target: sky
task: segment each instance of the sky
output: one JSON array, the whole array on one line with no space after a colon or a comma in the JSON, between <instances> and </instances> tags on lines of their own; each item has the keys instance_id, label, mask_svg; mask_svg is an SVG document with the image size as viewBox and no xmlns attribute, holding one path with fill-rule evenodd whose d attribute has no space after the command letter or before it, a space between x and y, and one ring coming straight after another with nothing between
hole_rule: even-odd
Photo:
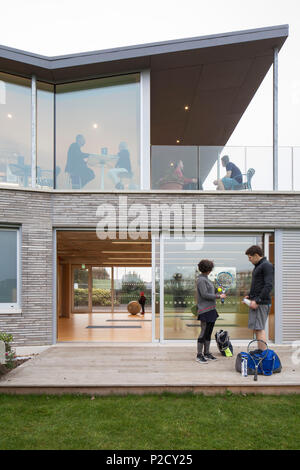
<instances>
[{"instance_id":1,"label":"sky","mask_svg":"<svg viewBox=\"0 0 300 470\"><path fill-rule=\"evenodd\" d=\"M85 0L12 0L0 0L2 21L0 31L0 44L6 46L48 56L53 56L177 39L285 24L289 24L289 36L279 54L279 146L300 146L300 56L299 52L300 40L300 0L294 0L173 0ZM272 70L270 70L230 139L228 145L251 145L256 146L272 145Z\"/></svg>"}]
</instances>

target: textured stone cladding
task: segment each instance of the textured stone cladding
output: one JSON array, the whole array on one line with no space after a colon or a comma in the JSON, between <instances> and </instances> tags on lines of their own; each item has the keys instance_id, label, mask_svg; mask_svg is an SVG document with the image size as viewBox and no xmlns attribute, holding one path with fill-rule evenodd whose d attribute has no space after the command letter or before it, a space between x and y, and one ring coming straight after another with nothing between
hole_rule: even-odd
<instances>
[{"instance_id":1,"label":"textured stone cladding","mask_svg":"<svg viewBox=\"0 0 300 470\"><path fill-rule=\"evenodd\" d=\"M21 229L21 302L22 314L0 314L0 330L13 334L16 345L29 345L51 344L52 340L52 235L51 194L27 191L0 190L0 225L18 225Z\"/></svg>"},{"instance_id":2,"label":"textured stone cladding","mask_svg":"<svg viewBox=\"0 0 300 470\"><path fill-rule=\"evenodd\" d=\"M21 314L0 314L0 329L13 334L16 345L35 345L52 344L53 308L53 228L95 228L99 219L96 215L97 207L103 203L113 204L118 212L120 193L82 193L0 189L0 224L4 226L16 225L21 228ZM139 203L145 205L150 213L151 204L204 204L205 227L219 229L249 229L300 228L300 193L245 193L231 192L225 193L167 192L157 192L148 191L143 192L122 193L122 196L127 196L127 205Z\"/></svg>"},{"instance_id":3,"label":"textured stone cladding","mask_svg":"<svg viewBox=\"0 0 300 470\"><path fill-rule=\"evenodd\" d=\"M184 204L204 204L205 228L251 229L270 228L300 228L300 193L240 193L236 191L225 193L200 193L186 191L168 193L155 191L139 193L109 193L85 193L77 194L59 193L53 194L53 226L96 226L98 220L96 216L97 207L102 204L111 204L116 208L118 216L119 196L127 196L127 206L138 203L147 206L149 215L152 204Z\"/></svg>"}]
</instances>

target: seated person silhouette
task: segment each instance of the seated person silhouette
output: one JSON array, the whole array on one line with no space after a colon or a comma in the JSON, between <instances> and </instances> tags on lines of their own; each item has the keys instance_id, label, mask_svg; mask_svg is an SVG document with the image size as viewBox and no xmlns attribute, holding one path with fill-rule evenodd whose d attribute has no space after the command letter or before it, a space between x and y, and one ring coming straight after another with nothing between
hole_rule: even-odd
<instances>
[{"instance_id":1,"label":"seated person silhouette","mask_svg":"<svg viewBox=\"0 0 300 470\"><path fill-rule=\"evenodd\" d=\"M234 163L230 162L229 157L230 156L226 155L221 158L222 166L227 168L226 169L226 175L222 179L216 180L215 179L214 183L217 187L217 190L232 190L239 186L242 182L242 174L240 170Z\"/></svg>"},{"instance_id":2,"label":"seated person silhouette","mask_svg":"<svg viewBox=\"0 0 300 470\"><path fill-rule=\"evenodd\" d=\"M198 178L186 178L183 173L184 165L182 160L179 160L175 165L174 173L177 177L181 179L183 183L183 188L181 189L187 189L191 190L193 189L197 189Z\"/></svg>"},{"instance_id":3,"label":"seated person silhouette","mask_svg":"<svg viewBox=\"0 0 300 470\"><path fill-rule=\"evenodd\" d=\"M95 174L87 165L87 157L90 155L81 151L81 147L85 144L85 139L83 135L80 134L76 136L76 142L73 142L68 149L67 162L65 169L65 173L69 173L72 185L72 189L82 188L90 181L95 178Z\"/></svg>"},{"instance_id":4,"label":"seated person silhouette","mask_svg":"<svg viewBox=\"0 0 300 470\"><path fill-rule=\"evenodd\" d=\"M121 181L120 175L125 173L131 178L132 174L130 159L130 155L125 142L121 142L119 145L118 159L116 164L114 168L113 168L108 171L108 175L114 183L116 189L124 189L124 186Z\"/></svg>"}]
</instances>

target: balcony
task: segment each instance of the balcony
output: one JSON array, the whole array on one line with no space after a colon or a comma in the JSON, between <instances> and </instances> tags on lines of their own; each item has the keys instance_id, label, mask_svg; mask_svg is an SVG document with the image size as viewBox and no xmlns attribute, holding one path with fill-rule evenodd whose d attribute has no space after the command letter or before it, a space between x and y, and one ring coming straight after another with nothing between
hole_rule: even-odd
<instances>
[{"instance_id":1,"label":"balcony","mask_svg":"<svg viewBox=\"0 0 300 470\"><path fill-rule=\"evenodd\" d=\"M273 170L273 147L239 147L227 146L223 147L209 146L151 146L151 188L162 190L197 190L210 191L219 190L256 191L274 191ZM297 177L300 173L300 147L278 147L278 190L285 191L300 191L300 183ZM227 167L231 173L226 172ZM226 174L232 176L226 178Z\"/></svg>"},{"instance_id":2,"label":"balcony","mask_svg":"<svg viewBox=\"0 0 300 470\"><path fill-rule=\"evenodd\" d=\"M141 166L137 161L137 169L136 174L137 180L134 185L131 178L121 175L122 183L118 192L142 190L138 181L150 181L150 185L144 185L144 190L175 190L214 191L219 190L254 191L274 191L273 170L273 147L195 146L179 146L152 146L150 163L141 165L146 176L138 173ZM93 192L102 191L116 191L109 176L110 165L103 165L101 169L101 186L98 177L83 186L79 184L72 187L69 175L64 173L64 169L58 166L53 171L53 159L36 168L36 183L32 185L32 163L29 158L0 148L0 187L9 187L30 188L46 190L59 189L77 191L83 190ZM300 181L297 176L300 172L300 147L278 147L278 191L300 191ZM226 169L228 158L233 170L232 178L223 179L228 173ZM236 167L240 172L237 178ZM229 179L234 179L233 184Z\"/></svg>"}]
</instances>

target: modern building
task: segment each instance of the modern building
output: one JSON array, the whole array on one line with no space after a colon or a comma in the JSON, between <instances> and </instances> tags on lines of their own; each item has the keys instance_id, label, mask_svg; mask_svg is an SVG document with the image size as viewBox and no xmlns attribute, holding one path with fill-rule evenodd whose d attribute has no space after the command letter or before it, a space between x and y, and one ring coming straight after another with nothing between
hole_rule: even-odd
<instances>
[{"instance_id":1,"label":"modern building","mask_svg":"<svg viewBox=\"0 0 300 470\"><path fill-rule=\"evenodd\" d=\"M233 339L249 339L252 333L247 329L247 308L241 301L249 289L252 267L244 253L250 245L261 244L265 254L275 264L275 283L272 309L268 323L268 336L271 341L282 343L300 340L300 182L300 148L278 148L278 54L288 36L288 25L55 57L48 57L0 46L0 330L12 333L17 345L42 345L65 341L140 341L147 342L192 340L198 336L198 324L192 312L195 301L195 285L198 261L204 257L215 261L214 280L221 271L230 272L232 280L225 303L217 305L220 315L215 328L227 329ZM272 65L274 81L273 118L274 140L272 147L230 147L226 144ZM240 168L245 180L234 188L217 190L214 182L225 175L221 159L225 154ZM145 315L129 315L127 303L137 300L142 290L147 298ZM179 237L179 224L183 221L190 230L200 230L195 238ZM100 233L101 223L109 232L106 239ZM200 236L203 223L200 210L204 210L204 237ZM170 220L171 234L166 230Z\"/></svg>"}]
</instances>

